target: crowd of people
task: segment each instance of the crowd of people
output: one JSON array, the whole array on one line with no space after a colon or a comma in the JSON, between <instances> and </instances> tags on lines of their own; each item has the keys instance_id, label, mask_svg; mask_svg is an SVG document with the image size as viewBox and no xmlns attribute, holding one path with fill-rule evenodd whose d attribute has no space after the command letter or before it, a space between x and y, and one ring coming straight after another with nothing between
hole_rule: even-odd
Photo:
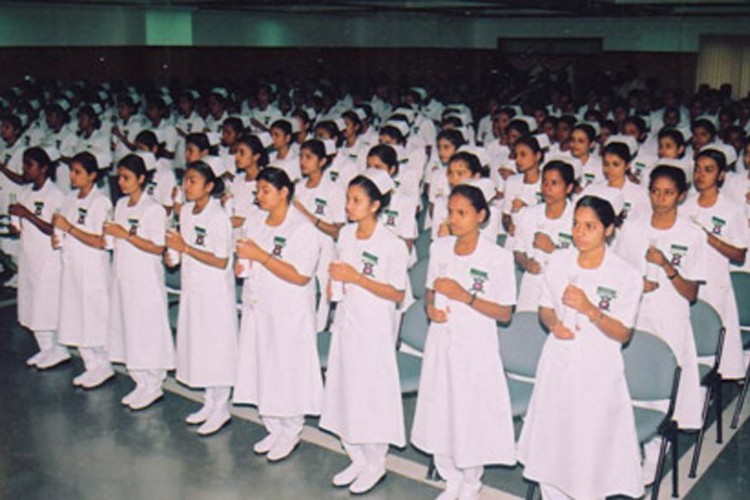
<instances>
[{"instance_id":1,"label":"crowd of people","mask_svg":"<svg viewBox=\"0 0 750 500\"><path fill-rule=\"evenodd\" d=\"M306 415L320 415L320 427L338 436L351 461L331 482L356 494L372 490L385 475L388 447L407 445L396 352L401 318L410 307L424 307L429 323L410 443L430 455L447 486L440 499L477 499L485 465L523 463L525 477L540 484L543 498L601 498L615 494L639 497L654 477L660 437L639 446L620 350L638 329L666 340L682 369L675 415L680 429L699 429L703 400L689 306L700 299L715 307L727 331L719 370L724 379L743 379L747 365L729 271L743 269L750 236L750 99L731 100L731 89L702 88L692 96L677 89L649 89L634 82L614 88L591 87L578 102L560 87L507 103L498 95L439 94L420 86L378 84L358 93L329 81L258 81L252 86L169 86L44 82L30 78L1 93L0 200L3 233L0 249L17 263L18 322L34 334L39 350L26 363L44 371L70 359L70 349L77 349L85 368L71 383L90 390L114 377L113 364L123 364L135 385L121 403L137 412L160 400L167 371L188 387L205 389L203 406L184 420L204 436L218 432L231 418L231 404L256 406L268 434L252 448L272 462L286 459L299 443ZM506 377L499 351L498 323L511 323L516 311L534 311L549 332L520 439L516 440ZM179 269L180 283L176 337L170 327L164 268ZM409 269L428 258L425 296L414 297ZM321 370L315 335L328 328L333 335L325 378ZM431 241L427 254L417 251L419 235Z\"/></svg>"}]
</instances>

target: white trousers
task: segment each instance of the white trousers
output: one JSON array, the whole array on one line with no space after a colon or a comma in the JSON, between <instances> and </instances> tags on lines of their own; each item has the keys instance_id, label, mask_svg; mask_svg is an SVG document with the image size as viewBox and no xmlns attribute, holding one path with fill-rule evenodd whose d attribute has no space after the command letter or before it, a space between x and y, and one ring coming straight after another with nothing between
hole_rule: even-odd
<instances>
[{"instance_id":1,"label":"white trousers","mask_svg":"<svg viewBox=\"0 0 750 500\"><path fill-rule=\"evenodd\" d=\"M111 364L109 360L108 352L106 348L102 346L95 347L78 347L82 360L83 360L86 371L97 370L95 369L107 368L111 369Z\"/></svg>"},{"instance_id":2,"label":"white trousers","mask_svg":"<svg viewBox=\"0 0 750 500\"><path fill-rule=\"evenodd\" d=\"M464 468L458 468L452 458L446 455L435 454L434 461L437 470L441 477L446 480L446 491L461 492L461 498L477 498L482 485L481 480L484 470L483 466Z\"/></svg>"},{"instance_id":3,"label":"white trousers","mask_svg":"<svg viewBox=\"0 0 750 500\"><path fill-rule=\"evenodd\" d=\"M57 342L57 330L51 331L35 331L34 336L40 351L45 352L67 351L67 348Z\"/></svg>"},{"instance_id":4,"label":"white trousers","mask_svg":"<svg viewBox=\"0 0 750 500\"><path fill-rule=\"evenodd\" d=\"M343 446L353 464L364 465L375 468L376 467L385 470L386 457L389 447L387 443L352 444L342 440Z\"/></svg>"},{"instance_id":5,"label":"white trousers","mask_svg":"<svg viewBox=\"0 0 750 500\"><path fill-rule=\"evenodd\" d=\"M262 421L268 433L271 434L282 435L289 438L299 438L302 432L304 424L304 415L299 415L300 416L283 417L261 416Z\"/></svg>"}]
</instances>

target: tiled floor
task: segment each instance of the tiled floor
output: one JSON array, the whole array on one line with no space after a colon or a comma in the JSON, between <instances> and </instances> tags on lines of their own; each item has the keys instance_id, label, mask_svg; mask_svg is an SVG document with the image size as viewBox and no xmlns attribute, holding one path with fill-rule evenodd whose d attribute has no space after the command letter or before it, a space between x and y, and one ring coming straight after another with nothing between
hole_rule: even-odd
<instances>
[{"instance_id":1,"label":"tiled floor","mask_svg":"<svg viewBox=\"0 0 750 500\"><path fill-rule=\"evenodd\" d=\"M348 498L350 493L329 486L331 476L347 464L345 456L304 441L290 459L278 464L270 464L252 453L250 445L264 434L257 424L237 418L218 435L202 439L181 420L197 407L196 402L169 391L162 401L146 411L134 413L119 405L119 399L132 387L129 378L120 375L99 389L88 392L71 387L70 380L81 368L78 358L47 373L25 367L23 361L35 350L31 336L16 325L14 306L0 307L0 473L0 499L57 499L301 499ZM727 446L689 494L688 499L731 499L750 498L750 424L746 424ZM392 473L368 498L379 499L410 499L433 498L441 491L432 486ZM526 487L519 468L488 468L484 480L488 486L521 497ZM395 455L423 464L429 462L426 457L411 447ZM405 400L408 429L414 404L414 397ZM685 437L682 446L685 451L693 438Z\"/></svg>"}]
</instances>

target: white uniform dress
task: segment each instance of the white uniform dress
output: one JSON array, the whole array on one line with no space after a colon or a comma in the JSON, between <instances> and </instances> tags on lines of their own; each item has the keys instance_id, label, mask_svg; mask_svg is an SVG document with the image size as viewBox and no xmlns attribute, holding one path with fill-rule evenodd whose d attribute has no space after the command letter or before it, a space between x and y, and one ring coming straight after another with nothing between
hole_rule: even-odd
<instances>
[{"instance_id":1,"label":"white uniform dress","mask_svg":"<svg viewBox=\"0 0 750 500\"><path fill-rule=\"evenodd\" d=\"M431 324L426 342L411 440L416 447L428 453L451 457L456 467L462 469L491 464L515 464L515 441L508 388L499 351L496 321L479 313L466 304L448 299L444 297L448 310L448 322ZM437 239L431 246L427 282L431 288L436 277L447 277L455 280L464 288L481 298L506 306L512 306L515 302L514 262L511 253L485 238L479 238L476 249L471 255L459 256L454 253L455 236Z\"/></svg>"},{"instance_id":2,"label":"white uniform dress","mask_svg":"<svg viewBox=\"0 0 750 500\"><path fill-rule=\"evenodd\" d=\"M176 378L187 385L197 387L224 387L234 385L237 359L237 318L232 258L231 224L228 216L218 200L212 199L200 213L193 214L194 202L186 203L180 211L180 232L186 243L192 247L209 252L220 258L229 258L230 262L224 270L209 266L188 255L182 255L181 274L182 290L180 298L177 333L177 365Z\"/></svg>"},{"instance_id":3,"label":"white uniform dress","mask_svg":"<svg viewBox=\"0 0 750 500\"><path fill-rule=\"evenodd\" d=\"M379 443L391 443L400 447L405 446L404 423L398 368L396 358L396 343L399 315L394 302L377 297L367 290L352 284L345 284L343 299L338 303L336 317L332 330L332 342L329 356L323 407L320 426L340 436L343 441L354 444ZM391 285L398 290L406 290L408 255L404 243L379 222L372 235L365 241L356 237L357 224L350 224L342 228L337 246L338 260L350 264L359 272L373 280Z\"/></svg>"},{"instance_id":4,"label":"white uniform dress","mask_svg":"<svg viewBox=\"0 0 750 500\"><path fill-rule=\"evenodd\" d=\"M299 156L295 155L291 149L284 159L279 159L276 152L272 152L269 156L269 166L275 167L285 171L292 182L295 182L303 177L301 172Z\"/></svg>"},{"instance_id":5,"label":"white uniform dress","mask_svg":"<svg viewBox=\"0 0 750 500\"><path fill-rule=\"evenodd\" d=\"M682 370L675 409L675 417L681 429L698 429L701 425L702 402L696 349L690 319L690 304L677 291L664 270L652 264L647 265L645 256L651 240L682 276L688 280L704 282L707 276L706 261L707 246L703 232L687 219L678 216L675 223L670 229L660 230L652 227L649 216L631 222L620 234L616 243L616 252L640 271L643 276L658 283L658 288L643 295L636 325L638 329L657 335L670 345Z\"/></svg>"},{"instance_id":6,"label":"white uniform dress","mask_svg":"<svg viewBox=\"0 0 750 500\"><path fill-rule=\"evenodd\" d=\"M745 374L742 343L739 326L739 317L735 297L730 278L730 261L713 248L707 248L705 255L706 283L699 289L699 298L712 305L720 315L726 331L720 370L723 377L729 379L742 379ZM691 195L680 208L680 214L688 218L693 218L716 237L737 248L747 248L750 238L750 234L743 206L721 192L714 206L705 208L698 205L698 195Z\"/></svg>"},{"instance_id":7,"label":"white uniform dress","mask_svg":"<svg viewBox=\"0 0 750 500\"><path fill-rule=\"evenodd\" d=\"M294 285L276 276L262 265L254 261L243 288L243 308L240 341L240 352L234 396L234 402L256 405L263 417L294 417L307 414L316 415L320 413L323 396L323 387L317 350L315 316L315 283L312 278L305 286ZM320 253L317 247L317 229L297 210L290 206L284 221L279 226L269 226L265 220L267 212L259 212L248 223L243 237L252 239L264 250L294 267L300 275L313 278Z\"/></svg>"},{"instance_id":8,"label":"white uniform dress","mask_svg":"<svg viewBox=\"0 0 750 500\"><path fill-rule=\"evenodd\" d=\"M167 314L168 308L163 266L161 256L142 251L124 239L114 239L113 279L111 293L108 350L111 361L125 364L131 370L172 369L175 365L173 340ZM164 245L166 213L160 204L144 194L135 206L129 206L129 197L122 197L115 206L114 221L128 230L130 234L146 239L157 245Z\"/></svg>"},{"instance_id":9,"label":"white uniform dress","mask_svg":"<svg viewBox=\"0 0 750 500\"><path fill-rule=\"evenodd\" d=\"M602 161L600 157L594 155L594 153L591 153L588 158L587 162L585 164L581 163L582 173L581 183L584 187L597 182L602 182L606 180L603 173Z\"/></svg>"},{"instance_id":10,"label":"white uniform dress","mask_svg":"<svg viewBox=\"0 0 750 500\"><path fill-rule=\"evenodd\" d=\"M545 343L538 365L536 381L519 442L519 461L525 464L524 476L528 479L553 486L572 498L593 499L615 494L640 497L643 492L641 457L631 401L625 377L620 343L608 337L583 315L578 313L578 329L570 325L576 338L562 341L550 334ZM570 317L562 303L562 296L572 272L578 277L577 285L600 311L630 327L634 326L643 285L639 273L608 248L604 260L597 269L582 269L577 262L578 252L572 249L554 254L544 275L540 306L554 308L558 318Z\"/></svg>"},{"instance_id":11,"label":"white uniform dress","mask_svg":"<svg viewBox=\"0 0 750 500\"><path fill-rule=\"evenodd\" d=\"M71 235L65 235L62 251L62 273L60 303L59 340L61 344L83 347L103 347L107 345L109 309L110 275L110 255L108 251L91 247L83 243ZM112 208L110 200L98 188L93 188L85 198L78 198L79 192L74 191L66 197L61 213L68 221L80 230L93 234L102 234L103 224L111 214Z\"/></svg>"},{"instance_id":12,"label":"white uniform dress","mask_svg":"<svg viewBox=\"0 0 750 500\"><path fill-rule=\"evenodd\" d=\"M33 331L52 331L58 329L61 269L61 260L60 251L52 248L49 235L45 234L26 219L21 219L18 290L18 319L20 324ZM32 190L32 185L25 185L17 202L29 209L32 213L46 222L51 222L52 216L62 206L65 196L49 178L38 191Z\"/></svg>"},{"instance_id":13,"label":"white uniform dress","mask_svg":"<svg viewBox=\"0 0 750 500\"><path fill-rule=\"evenodd\" d=\"M145 188L146 194L163 207L172 207L174 204L172 196L172 192L177 184L175 175L169 161L165 159L159 159L156 164L156 169L153 171L151 179L146 183Z\"/></svg>"},{"instance_id":14,"label":"white uniform dress","mask_svg":"<svg viewBox=\"0 0 750 500\"><path fill-rule=\"evenodd\" d=\"M346 194L336 182L331 181L329 177L323 175L318 185L313 188L307 188L305 178L295 185L295 198L311 213L323 222L330 224L342 224L346 223L345 200ZM316 235L320 252L320 258L316 274L321 293L316 322L318 332L325 328L329 312L328 302L323 293L328 277L328 267L335 253L335 243L332 237L316 229Z\"/></svg>"},{"instance_id":15,"label":"white uniform dress","mask_svg":"<svg viewBox=\"0 0 750 500\"><path fill-rule=\"evenodd\" d=\"M556 219L551 219L546 216L546 205L542 204L524 208L518 215L516 234L513 251L525 253L527 257L532 258L541 264L543 273L548 261L557 250L567 249L573 247L572 232L574 205L571 201L567 201L562 215ZM535 274L524 272L521 281L516 311L538 311L542 290L542 274ZM555 246L555 252L548 254L533 246L534 239L537 232L543 233L550 237Z\"/></svg>"}]
</instances>

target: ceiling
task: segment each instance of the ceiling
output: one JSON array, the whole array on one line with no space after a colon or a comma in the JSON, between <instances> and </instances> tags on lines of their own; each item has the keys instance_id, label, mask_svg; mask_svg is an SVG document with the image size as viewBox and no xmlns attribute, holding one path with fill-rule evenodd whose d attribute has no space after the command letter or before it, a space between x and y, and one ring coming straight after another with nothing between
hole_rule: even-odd
<instances>
[{"instance_id":1,"label":"ceiling","mask_svg":"<svg viewBox=\"0 0 750 500\"><path fill-rule=\"evenodd\" d=\"M345 0L323 1L297 0L258 0L252 1L230 0L73 0L65 2L50 0L0 0L0 4L46 5L131 7L136 8L186 8L200 10L210 10L296 14L364 15L388 12L405 14L495 18L512 17L551 17L573 16L577 17L690 16L750 16L750 0L566 0L505 0L501 1L483 0L416 0L412 1L394 0Z\"/></svg>"}]
</instances>

